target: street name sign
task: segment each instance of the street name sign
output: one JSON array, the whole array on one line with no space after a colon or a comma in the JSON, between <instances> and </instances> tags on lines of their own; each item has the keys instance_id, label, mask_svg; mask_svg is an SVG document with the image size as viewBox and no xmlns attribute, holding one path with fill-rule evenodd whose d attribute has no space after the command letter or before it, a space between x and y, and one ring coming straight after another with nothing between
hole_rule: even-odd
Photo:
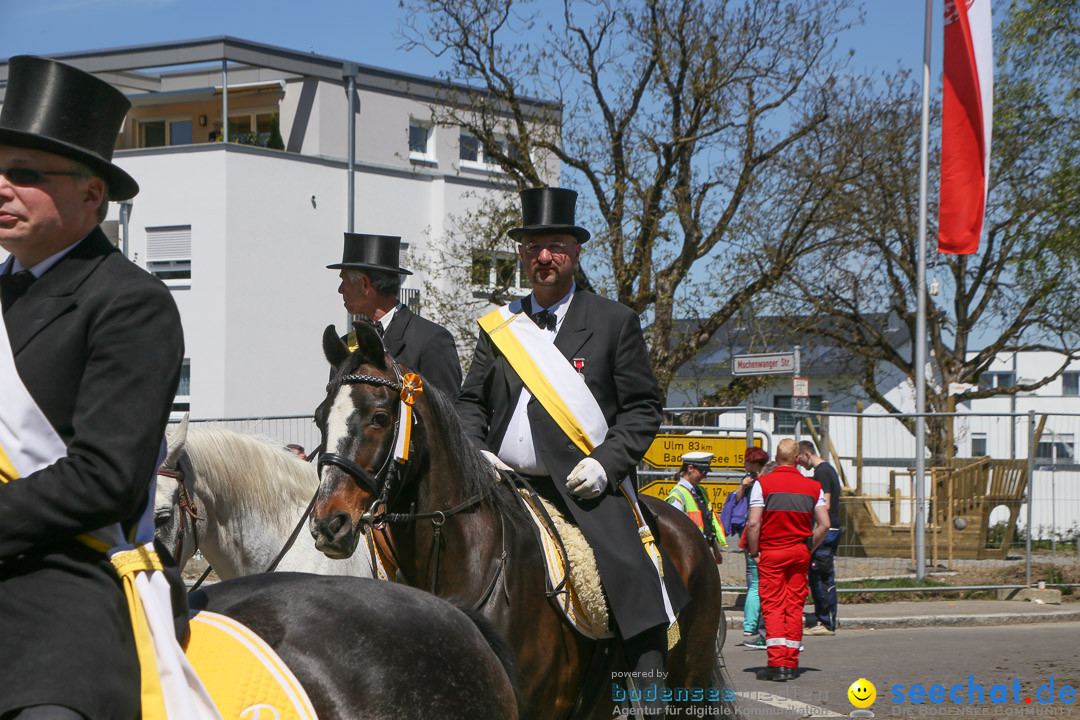
<instances>
[{"instance_id":1,"label":"street name sign","mask_svg":"<svg viewBox=\"0 0 1080 720\"><path fill-rule=\"evenodd\" d=\"M771 353L744 355L736 355L732 357L732 375L790 374L795 372L795 360L796 356L794 352L788 353Z\"/></svg>"}]
</instances>

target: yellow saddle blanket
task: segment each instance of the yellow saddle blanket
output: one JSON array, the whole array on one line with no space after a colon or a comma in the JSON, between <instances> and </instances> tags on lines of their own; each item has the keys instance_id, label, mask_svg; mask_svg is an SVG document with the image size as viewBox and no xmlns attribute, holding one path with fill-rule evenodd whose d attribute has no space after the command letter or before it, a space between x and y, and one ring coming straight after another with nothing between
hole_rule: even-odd
<instances>
[{"instance_id":1,"label":"yellow saddle blanket","mask_svg":"<svg viewBox=\"0 0 1080 720\"><path fill-rule=\"evenodd\" d=\"M596 566L595 555L577 526L567 520L553 505L542 498L537 497L552 520L562 541L562 546L531 497L525 489L520 487L519 491L534 523L539 528L548 580L549 587L554 588L566 577L564 591L552 598L573 628L585 636L594 639L613 636L610 626L609 611Z\"/></svg>"},{"instance_id":2,"label":"yellow saddle blanket","mask_svg":"<svg viewBox=\"0 0 1080 720\"><path fill-rule=\"evenodd\" d=\"M291 671L273 649L244 625L224 615L203 611L192 615L190 622L191 637L185 649L186 655L206 688L224 720L317 720L317 716L305 691Z\"/></svg>"}]
</instances>

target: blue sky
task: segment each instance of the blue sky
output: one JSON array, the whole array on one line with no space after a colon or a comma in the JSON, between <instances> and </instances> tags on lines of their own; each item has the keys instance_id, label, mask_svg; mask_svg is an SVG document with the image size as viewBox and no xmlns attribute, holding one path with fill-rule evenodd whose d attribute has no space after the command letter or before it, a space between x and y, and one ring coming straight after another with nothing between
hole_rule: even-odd
<instances>
[{"instance_id":1,"label":"blue sky","mask_svg":"<svg viewBox=\"0 0 1080 720\"><path fill-rule=\"evenodd\" d=\"M0 28L0 53L5 56L23 53L48 54L225 35L423 75L435 75L436 61L424 51L401 51L397 28L402 13L396 0L310 0L289 3L243 0L0 0L4 18ZM865 72L894 69L899 65L910 69L917 78L922 58L924 1L918 0L865 0L865 24L841 37L841 47L854 49L853 68ZM941 74L941 0L935 0L933 78Z\"/></svg>"}]
</instances>

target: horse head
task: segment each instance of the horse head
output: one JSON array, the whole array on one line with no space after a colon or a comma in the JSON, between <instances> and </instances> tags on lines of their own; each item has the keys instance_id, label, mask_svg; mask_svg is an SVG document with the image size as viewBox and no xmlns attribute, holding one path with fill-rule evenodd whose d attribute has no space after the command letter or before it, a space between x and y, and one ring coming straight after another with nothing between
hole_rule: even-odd
<instances>
[{"instance_id":1,"label":"horse head","mask_svg":"<svg viewBox=\"0 0 1080 720\"><path fill-rule=\"evenodd\" d=\"M158 471L155 492L155 535L173 555L179 567L182 568L194 553L197 544L194 522L188 522L187 509L183 504L187 496L183 475L178 471L178 462L186 444L189 414L185 414L178 427L166 436L167 456Z\"/></svg>"},{"instance_id":2,"label":"horse head","mask_svg":"<svg viewBox=\"0 0 1080 720\"><path fill-rule=\"evenodd\" d=\"M363 323L356 326L357 349L351 353L339 338L333 325L326 328L323 338L323 348L327 359L334 368L325 399L316 410L315 417L326 450L319 460L320 484L310 522L310 529L319 550L334 559L352 556L366 524L373 522L373 514L384 511L400 475L394 452L397 433L404 432L399 423L399 411L403 382L401 370L385 351L380 337L371 324Z\"/></svg>"}]
</instances>

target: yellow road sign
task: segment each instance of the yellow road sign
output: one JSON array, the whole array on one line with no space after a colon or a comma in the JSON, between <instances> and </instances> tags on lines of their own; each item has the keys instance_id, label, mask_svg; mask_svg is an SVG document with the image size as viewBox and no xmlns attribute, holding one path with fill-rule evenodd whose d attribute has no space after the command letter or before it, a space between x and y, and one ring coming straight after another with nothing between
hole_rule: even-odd
<instances>
[{"instance_id":1,"label":"yellow road sign","mask_svg":"<svg viewBox=\"0 0 1080 720\"><path fill-rule=\"evenodd\" d=\"M740 481L718 481L704 480L700 485L714 510L719 512L728 494L739 486ZM653 496L665 501L675 483L670 480L657 480L649 483L640 489L639 493Z\"/></svg>"},{"instance_id":2,"label":"yellow road sign","mask_svg":"<svg viewBox=\"0 0 1080 720\"><path fill-rule=\"evenodd\" d=\"M657 468L679 468L682 463L681 457L684 453L698 451L710 452L714 454L713 468L743 468L744 454L747 446L745 436L730 436L726 437L698 435L657 435L644 457L644 461ZM754 438L754 445L761 447L761 438Z\"/></svg>"}]
</instances>

